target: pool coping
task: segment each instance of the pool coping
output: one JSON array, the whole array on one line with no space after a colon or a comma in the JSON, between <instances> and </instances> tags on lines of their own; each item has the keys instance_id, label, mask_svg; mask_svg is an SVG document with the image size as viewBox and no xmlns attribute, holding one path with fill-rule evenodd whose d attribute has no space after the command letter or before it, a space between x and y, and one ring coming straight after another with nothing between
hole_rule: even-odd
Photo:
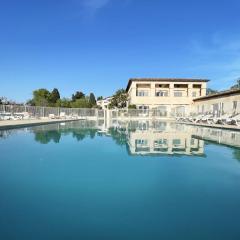
<instances>
[{"instance_id":1,"label":"pool coping","mask_svg":"<svg viewBox=\"0 0 240 240\"><path fill-rule=\"evenodd\" d=\"M57 123L68 122L78 121L83 120L87 120L85 119L36 119L32 120L10 120L0 121L0 130L4 130L11 129L28 127L42 125ZM190 125L194 126L198 126L212 128L229 130L236 131L240 131L240 127L232 125L209 124L201 123L181 122L177 122L175 123Z\"/></svg>"},{"instance_id":2,"label":"pool coping","mask_svg":"<svg viewBox=\"0 0 240 240\"><path fill-rule=\"evenodd\" d=\"M37 120L10 120L0 121L0 130L4 130L22 128L35 126L44 125L57 123L70 122L83 120L85 119L41 119Z\"/></svg>"},{"instance_id":3,"label":"pool coping","mask_svg":"<svg viewBox=\"0 0 240 240\"><path fill-rule=\"evenodd\" d=\"M240 131L240 127L239 127L235 125L231 125L215 124L199 123L183 122L176 122L176 123L189 125L196 126L204 127L213 128L225 130Z\"/></svg>"}]
</instances>

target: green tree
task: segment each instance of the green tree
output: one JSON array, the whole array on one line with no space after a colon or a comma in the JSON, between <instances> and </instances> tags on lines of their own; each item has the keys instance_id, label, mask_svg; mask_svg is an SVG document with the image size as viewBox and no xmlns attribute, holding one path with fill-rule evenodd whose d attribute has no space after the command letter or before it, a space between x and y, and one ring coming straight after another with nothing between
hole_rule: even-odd
<instances>
[{"instance_id":1,"label":"green tree","mask_svg":"<svg viewBox=\"0 0 240 240\"><path fill-rule=\"evenodd\" d=\"M125 130L124 129L120 129L116 130L115 128L111 127L108 130L108 131L112 138L115 142L118 145L123 146L127 146L127 135Z\"/></svg>"},{"instance_id":2,"label":"green tree","mask_svg":"<svg viewBox=\"0 0 240 240\"><path fill-rule=\"evenodd\" d=\"M31 100L27 100L26 104L31 106L35 106L35 103L33 99L29 99Z\"/></svg>"},{"instance_id":3,"label":"green tree","mask_svg":"<svg viewBox=\"0 0 240 240\"><path fill-rule=\"evenodd\" d=\"M9 102L6 97L0 97L0 105L3 104L10 104L10 100Z\"/></svg>"},{"instance_id":4,"label":"green tree","mask_svg":"<svg viewBox=\"0 0 240 240\"><path fill-rule=\"evenodd\" d=\"M56 107L61 107L70 108L71 107L71 103L72 103L70 99L64 98L60 99L58 99L56 103Z\"/></svg>"},{"instance_id":5,"label":"green tree","mask_svg":"<svg viewBox=\"0 0 240 240\"><path fill-rule=\"evenodd\" d=\"M137 109L137 106L135 105L130 105L129 104L128 109Z\"/></svg>"},{"instance_id":6,"label":"green tree","mask_svg":"<svg viewBox=\"0 0 240 240\"><path fill-rule=\"evenodd\" d=\"M72 101L76 101L78 99L84 98L85 96L86 95L82 92L78 91L74 94L72 94Z\"/></svg>"},{"instance_id":7,"label":"green tree","mask_svg":"<svg viewBox=\"0 0 240 240\"><path fill-rule=\"evenodd\" d=\"M99 96L98 98L97 96L97 100L103 100L103 96Z\"/></svg>"},{"instance_id":8,"label":"green tree","mask_svg":"<svg viewBox=\"0 0 240 240\"><path fill-rule=\"evenodd\" d=\"M90 93L89 100L89 104L90 102L91 107L96 106L96 101L95 97L93 93Z\"/></svg>"},{"instance_id":9,"label":"green tree","mask_svg":"<svg viewBox=\"0 0 240 240\"><path fill-rule=\"evenodd\" d=\"M109 105L109 108L125 108L127 106L128 98L128 94L124 89L121 89L117 90L115 94L113 96L111 101Z\"/></svg>"},{"instance_id":10,"label":"green tree","mask_svg":"<svg viewBox=\"0 0 240 240\"><path fill-rule=\"evenodd\" d=\"M237 83L230 88L232 89L240 89L240 78L238 78L237 81Z\"/></svg>"},{"instance_id":11,"label":"green tree","mask_svg":"<svg viewBox=\"0 0 240 240\"><path fill-rule=\"evenodd\" d=\"M57 88L54 88L50 95L49 100L51 104L56 104L56 103L60 98L60 94Z\"/></svg>"},{"instance_id":12,"label":"green tree","mask_svg":"<svg viewBox=\"0 0 240 240\"><path fill-rule=\"evenodd\" d=\"M88 99L89 98L83 98L79 99L75 100L77 101L71 102L71 107L74 108L91 108L91 105Z\"/></svg>"},{"instance_id":13,"label":"green tree","mask_svg":"<svg viewBox=\"0 0 240 240\"><path fill-rule=\"evenodd\" d=\"M42 88L42 89L35 90L33 93L33 101L36 106L48 106L49 104L50 97L51 93L46 89Z\"/></svg>"},{"instance_id":14,"label":"green tree","mask_svg":"<svg viewBox=\"0 0 240 240\"><path fill-rule=\"evenodd\" d=\"M207 88L206 93L208 95L218 93L218 91L216 90L210 89L212 88Z\"/></svg>"},{"instance_id":15,"label":"green tree","mask_svg":"<svg viewBox=\"0 0 240 240\"><path fill-rule=\"evenodd\" d=\"M35 141L36 141L42 144L47 144L51 141L53 141L55 143L59 143L61 138L61 132L56 130L51 130L49 131L38 131L34 132L35 136Z\"/></svg>"}]
</instances>

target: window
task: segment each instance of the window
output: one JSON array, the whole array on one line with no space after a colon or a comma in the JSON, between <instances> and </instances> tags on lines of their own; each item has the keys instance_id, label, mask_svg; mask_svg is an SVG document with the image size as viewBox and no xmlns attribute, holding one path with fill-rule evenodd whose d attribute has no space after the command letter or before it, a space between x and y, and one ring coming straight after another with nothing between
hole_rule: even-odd
<instances>
[{"instance_id":1,"label":"window","mask_svg":"<svg viewBox=\"0 0 240 240\"><path fill-rule=\"evenodd\" d=\"M221 109L221 114L224 114L224 103L220 103Z\"/></svg>"},{"instance_id":2,"label":"window","mask_svg":"<svg viewBox=\"0 0 240 240\"><path fill-rule=\"evenodd\" d=\"M220 117L220 107L218 103L216 104L214 104L212 105L212 109L214 116L219 117Z\"/></svg>"},{"instance_id":3,"label":"window","mask_svg":"<svg viewBox=\"0 0 240 240\"><path fill-rule=\"evenodd\" d=\"M149 106L139 106L138 109L141 110L149 110Z\"/></svg>"},{"instance_id":4,"label":"window","mask_svg":"<svg viewBox=\"0 0 240 240\"><path fill-rule=\"evenodd\" d=\"M172 141L173 145L176 145L174 146L179 145L181 144L181 140L179 139L173 139Z\"/></svg>"},{"instance_id":5,"label":"window","mask_svg":"<svg viewBox=\"0 0 240 240\"><path fill-rule=\"evenodd\" d=\"M182 95L182 91L174 91L174 97L182 97L183 93Z\"/></svg>"},{"instance_id":6,"label":"window","mask_svg":"<svg viewBox=\"0 0 240 240\"><path fill-rule=\"evenodd\" d=\"M191 138L191 145L195 145L195 139L193 138Z\"/></svg>"},{"instance_id":7,"label":"window","mask_svg":"<svg viewBox=\"0 0 240 240\"><path fill-rule=\"evenodd\" d=\"M167 139L157 139L159 140L155 140L154 143L156 145L167 145L168 142Z\"/></svg>"},{"instance_id":8,"label":"window","mask_svg":"<svg viewBox=\"0 0 240 240\"><path fill-rule=\"evenodd\" d=\"M235 115L237 108L237 101L233 101L233 112Z\"/></svg>"},{"instance_id":9,"label":"window","mask_svg":"<svg viewBox=\"0 0 240 240\"><path fill-rule=\"evenodd\" d=\"M150 150L148 143L148 140L144 139L136 139L135 142L135 151L138 152L149 152Z\"/></svg>"},{"instance_id":10,"label":"window","mask_svg":"<svg viewBox=\"0 0 240 240\"><path fill-rule=\"evenodd\" d=\"M155 84L155 88L170 88L170 85L168 84Z\"/></svg>"},{"instance_id":11,"label":"window","mask_svg":"<svg viewBox=\"0 0 240 240\"><path fill-rule=\"evenodd\" d=\"M196 92L192 92L192 97L196 97L197 93Z\"/></svg>"},{"instance_id":12,"label":"window","mask_svg":"<svg viewBox=\"0 0 240 240\"><path fill-rule=\"evenodd\" d=\"M149 96L149 92L145 90L137 90L136 95L137 96L146 97L144 96Z\"/></svg>"},{"instance_id":13,"label":"window","mask_svg":"<svg viewBox=\"0 0 240 240\"><path fill-rule=\"evenodd\" d=\"M176 109L176 115L180 117L183 116L185 116L185 107L183 106L177 106Z\"/></svg>"},{"instance_id":14,"label":"window","mask_svg":"<svg viewBox=\"0 0 240 240\"><path fill-rule=\"evenodd\" d=\"M167 107L165 106L158 106L158 107L154 109L154 115L157 116L167 116Z\"/></svg>"},{"instance_id":15,"label":"window","mask_svg":"<svg viewBox=\"0 0 240 240\"><path fill-rule=\"evenodd\" d=\"M144 139L136 139L135 142L136 145L145 146L149 145L148 144L148 140Z\"/></svg>"},{"instance_id":16,"label":"window","mask_svg":"<svg viewBox=\"0 0 240 240\"><path fill-rule=\"evenodd\" d=\"M161 90L156 92L156 96L161 97L167 97L168 95L168 91L163 91Z\"/></svg>"}]
</instances>

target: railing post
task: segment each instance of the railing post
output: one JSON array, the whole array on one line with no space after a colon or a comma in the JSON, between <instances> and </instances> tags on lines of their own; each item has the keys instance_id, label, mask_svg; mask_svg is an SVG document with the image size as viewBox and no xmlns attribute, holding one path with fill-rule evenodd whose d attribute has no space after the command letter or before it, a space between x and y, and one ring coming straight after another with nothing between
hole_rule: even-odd
<instances>
[{"instance_id":1,"label":"railing post","mask_svg":"<svg viewBox=\"0 0 240 240\"><path fill-rule=\"evenodd\" d=\"M42 117L45 117L45 109L46 108L42 107Z\"/></svg>"},{"instance_id":2,"label":"railing post","mask_svg":"<svg viewBox=\"0 0 240 240\"><path fill-rule=\"evenodd\" d=\"M97 121L99 117L98 114L98 109L95 109L96 120L97 118Z\"/></svg>"}]
</instances>

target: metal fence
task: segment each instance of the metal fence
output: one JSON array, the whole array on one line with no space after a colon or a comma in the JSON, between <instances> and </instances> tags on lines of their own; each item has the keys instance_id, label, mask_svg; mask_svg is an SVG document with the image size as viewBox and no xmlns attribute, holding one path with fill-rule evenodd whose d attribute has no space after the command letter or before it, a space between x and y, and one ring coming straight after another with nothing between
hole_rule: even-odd
<instances>
[{"instance_id":1,"label":"metal fence","mask_svg":"<svg viewBox=\"0 0 240 240\"><path fill-rule=\"evenodd\" d=\"M121 109L117 110L111 110L110 113L111 118L172 118L174 117L174 113L163 110L158 110L154 109L148 110L128 109Z\"/></svg>"},{"instance_id":2,"label":"metal fence","mask_svg":"<svg viewBox=\"0 0 240 240\"><path fill-rule=\"evenodd\" d=\"M13 105L0 105L0 116L3 118L7 119L9 117L10 119L19 118L23 118L28 119L32 118L36 119L43 118L59 118L57 117L66 118L81 118L92 117L103 118L104 116L104 110L94 109L69 108L44 107L33 106Z\"/></svg>"},{"instance_id":3,"label":"metal fence","mask_svg":"<svg viewBox=\"0 0 240 240\"><path fill-rule=\"evenodd\" d=\"M80 108L68 108L46 107L31 106L17 105L0 105L0 120L5 120L14 119L12 120L21 119L25 119L56 118L73 118L77 119L82 118L111 119L126 118L172 118L176 116L174 112L170 112L163 110L158 110L154 109L148 110L126 109L105 110L85 108L86 109Z\"/></svg>"}]
</instances>

